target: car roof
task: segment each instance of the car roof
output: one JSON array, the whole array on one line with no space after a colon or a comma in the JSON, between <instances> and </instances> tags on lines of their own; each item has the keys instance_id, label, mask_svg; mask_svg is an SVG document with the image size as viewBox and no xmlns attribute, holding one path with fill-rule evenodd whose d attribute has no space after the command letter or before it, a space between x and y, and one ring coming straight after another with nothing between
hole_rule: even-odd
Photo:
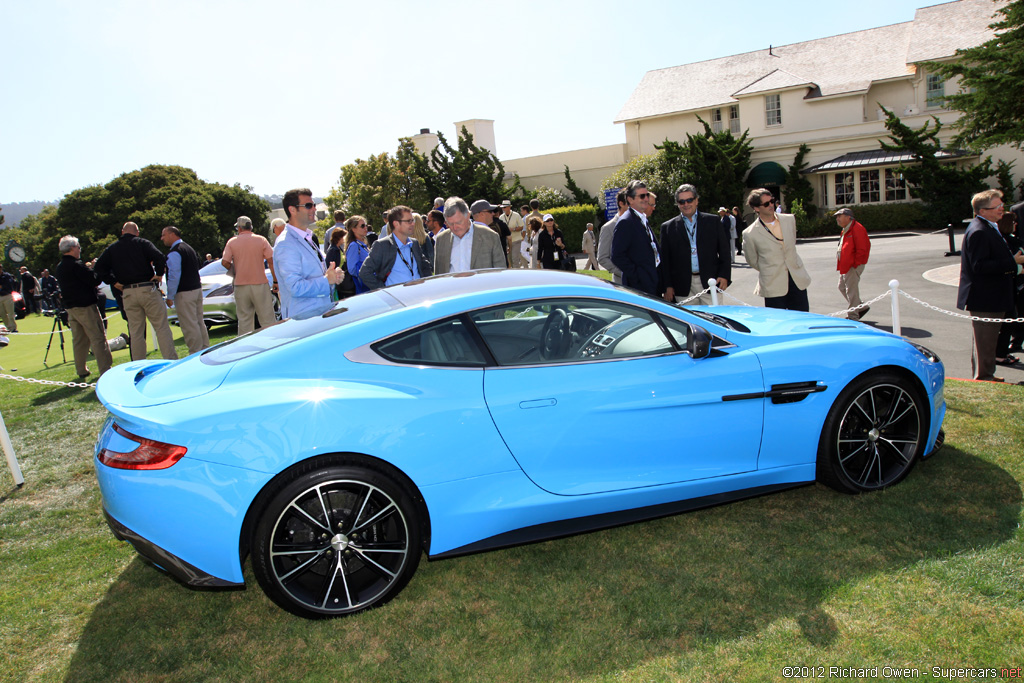
<instances>
[{"instance_id":1,"label":"car roof","mask_svg":"<svg viewBox=\"0 0 1024 683\"><path fill-rule=\"evenodd\" d=\"M410 307L457 297L462 297L475 292L491 292L526 287L564 287L568 288L591 287L603 293L615 290L616 286L598 278L565 271L533 269L489 269L439 275L389 287L384 290L405 306Z\"/></svg>"}]
</instances>

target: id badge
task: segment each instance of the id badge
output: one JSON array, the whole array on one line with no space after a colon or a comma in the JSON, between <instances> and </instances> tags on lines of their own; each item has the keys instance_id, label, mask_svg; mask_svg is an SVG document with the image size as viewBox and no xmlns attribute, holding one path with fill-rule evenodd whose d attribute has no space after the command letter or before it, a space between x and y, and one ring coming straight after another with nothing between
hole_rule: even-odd
<instances>
[{"instance_id":1,"label":"id badge","mask_svg":"<svg viewBox=\"0 0 1024 683\"><path fill-rule=\"evenodd\" d=\"M553 257L554 261L558 261L560 257L560 255L558 251L555 251L553 255Z\"/></svg>"}]
</instances>

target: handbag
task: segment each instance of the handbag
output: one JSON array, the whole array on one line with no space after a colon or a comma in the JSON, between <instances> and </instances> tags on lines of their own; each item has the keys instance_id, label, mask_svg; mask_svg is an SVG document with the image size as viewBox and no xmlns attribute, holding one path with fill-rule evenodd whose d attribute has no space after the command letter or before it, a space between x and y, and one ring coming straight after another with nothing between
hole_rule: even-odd
<instances>
[{"instance_id":1,"label":"handbag","mask_svg":"<svg viewBox=\"0 0 1024 683\"><path fill-rule=\"evenodd\" d=\"M339 300L355 295L356 289L353 278L347 267L343 267L344 276L342 281L336 286Z\"/></svg>"},{"instance_id":2,"label":"handbag","mask_svg":"<svg viewBox=\"0 0 1024 683\"><path fill-rule=\"evenodd\" d=\"M570 257L566 249L560 249L560 261L563 270L573 272L577 270L575 259Z\"/></svg>"}]
</instances>

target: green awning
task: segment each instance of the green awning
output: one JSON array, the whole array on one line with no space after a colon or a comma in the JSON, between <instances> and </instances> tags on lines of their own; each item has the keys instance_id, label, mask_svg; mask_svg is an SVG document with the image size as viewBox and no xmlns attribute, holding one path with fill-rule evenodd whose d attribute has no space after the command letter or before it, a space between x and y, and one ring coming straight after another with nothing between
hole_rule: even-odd
<instances>
[{"instance_id":1,"label":"green awning","mask_svg":"<svg viewBox=\"0 0 1024 683\"><path fill-rule=\"evenodd\" d=\"M775 162L767 161L759 164L752 169L747 177L746 182L747 187L754 188L768 186L781 186L786 184L786 178L787 172L781 165Z\"/></svg>"}]
</instances>

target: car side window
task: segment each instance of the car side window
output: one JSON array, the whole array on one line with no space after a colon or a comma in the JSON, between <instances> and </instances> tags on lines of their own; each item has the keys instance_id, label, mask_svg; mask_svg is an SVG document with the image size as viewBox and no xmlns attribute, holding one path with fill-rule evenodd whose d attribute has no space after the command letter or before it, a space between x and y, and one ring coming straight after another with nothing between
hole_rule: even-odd
<instances>
[{"instance_id":1,"label":"car side window","mask_svg":"<svg viewBox=\"0 0 1024 683\"><path fill-rule=\"evenodd\" d=\"M644 309L604 300L582 299L554 299L496 307L473 313L471 317L492 354L500 365L511 366L575 362L633 357L672 352L676 349L652 314Z\"/></svg>"},{"instance_id":2,"label":"car side window","mask_svg":"<svg viewBox=\"0 0 1024 683\"><path fill-rule=\"evenodd\" d=\"M483 367L487 362L472 333L460 318L452 318L404 333L396 337L374 345L375 351L386 358L399 363L471 367Z\"/></svg>"},{"instance_id":3,"label":"car side window","mask_svg":"<svg viewBox=\"0 0 1024 683\"><path fill-rule=\"evenodd\" d=\"M690 328L687 324L669 317L662 316L661 318L673 339L680 349L687 349L689 343L691 332Z\"/></svg>"}]
</instances>

